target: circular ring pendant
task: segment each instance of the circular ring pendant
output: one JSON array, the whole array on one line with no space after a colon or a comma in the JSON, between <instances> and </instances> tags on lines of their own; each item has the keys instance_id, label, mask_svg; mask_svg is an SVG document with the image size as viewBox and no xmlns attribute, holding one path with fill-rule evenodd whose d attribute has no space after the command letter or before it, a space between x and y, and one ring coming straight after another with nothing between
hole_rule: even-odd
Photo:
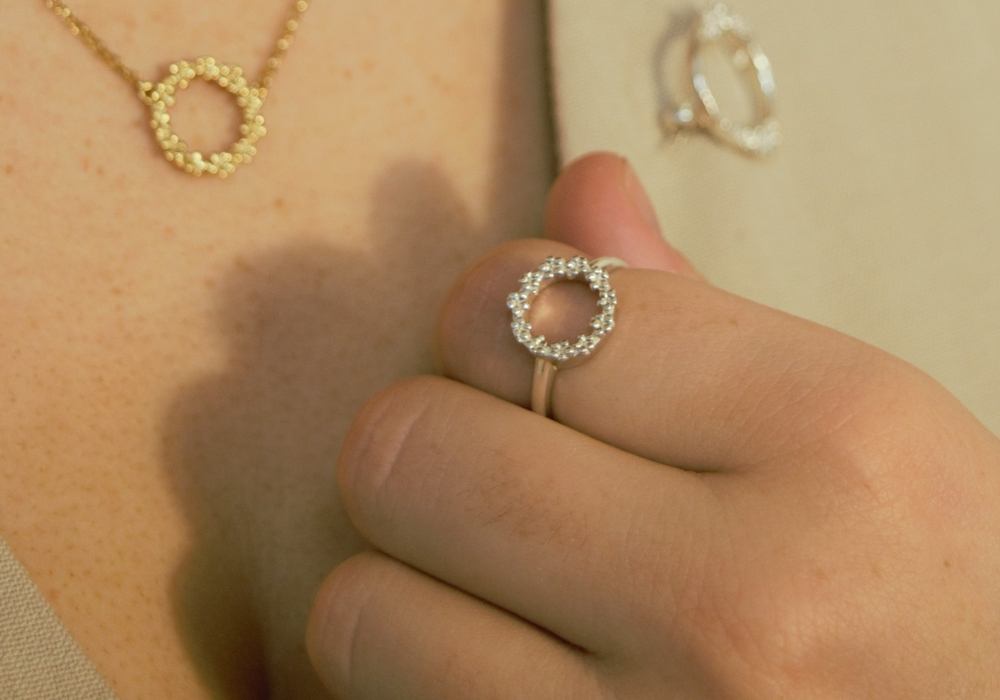
<instances>
[{"instance_id":1,"label":"circular ring pendant","mask_svg":"<svg viewBox=\"0 0 1000 700\"><path fill-rule=\"evenodd\" d=\"M547 360L561 367L568 367L590 356L605 337L613 330L615 323L616 294L609 281L609 270L625 265L620 261L609 258L589 261L581 257L574 257L568 261L562 258L550 257L537 270L529 272L521 279L519 290L509 295L507 305L512 313L512 330L515 338L537 358ZM579 336L574 342L566 341L549 344L544 336L535 336L528 316L533 301L543 289L557 281L583 279L598 296L598 313L591 320L592 333Z\"/></svg>"},{"instance_id":2,"label":"circular ring pendant","mask_svg":"<svg viewBox=\"0 0 1000 700\"><path fill-rule=\"evenodd\" d=\"M263 102L262 90L248 83L240 66L219 64L212 58L198 58L195 62L179 61L169 66L169 73L158 83L141 83L139 96L150 107L152 114L151 126L167 160L186 172L196 176L207 174L225 177L233 173L240 164L250 162L256 153L255 142L265 135L264 119L260 112ZM174 106L176 92L187 88L196 77L215 84L232 94L243 115L243 121L239 128L240 136L227 151L210 154L206 157L198 151L191 151L187 143L174 134L170 124L169 109Z\"/></svg>"}]
</instances>

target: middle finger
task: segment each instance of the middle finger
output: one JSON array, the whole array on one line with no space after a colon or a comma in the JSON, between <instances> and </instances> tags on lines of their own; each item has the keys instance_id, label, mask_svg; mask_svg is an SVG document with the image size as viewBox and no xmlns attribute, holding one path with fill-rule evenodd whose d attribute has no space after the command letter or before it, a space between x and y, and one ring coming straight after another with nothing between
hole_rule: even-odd
<instances>
[{"instance_id":1,"label":"middle finger","mask_svg":"<svg viewBox=\"0 0 1000 700\"><path fill-rule=\"evenodd\" d=\"M368 403L348 435L339 468L339 482L347 510L362 535L387 554L526 619L583 648L599 652L613 645L607 630L618 630L635 611L668 616L684 585L692 585L691 569L716 519L716 505L702 476L665 467L631 455L481 392L442 378L420 377L397 384ZM662 565L648 566L648 552L655 552Z\"/></svg>"}]
</instances>

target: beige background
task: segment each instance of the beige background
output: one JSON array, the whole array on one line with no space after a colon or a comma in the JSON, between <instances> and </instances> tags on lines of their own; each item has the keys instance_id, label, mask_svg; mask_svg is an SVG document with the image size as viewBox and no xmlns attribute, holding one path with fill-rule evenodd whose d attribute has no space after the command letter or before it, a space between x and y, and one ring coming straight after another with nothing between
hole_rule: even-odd
<instances>
[{"instance_id":1,"label":"beige background","mask_svg":"<svg viewBox=\"0 0 1000 700\"><path fill-rule=\"evenodd\" d=\"M1000 223L1000 134L995 117L1000 111L1000 4L989 0L953 3L918 0L912 3L743 1L733 7L750 21L775 70L784 143L769 161L746 159L698 135L669 145L657 125L660 101L658 48L692 5L672 0L552 0L553 56L561 154L564 161L596 148L625 153L651 190L668 239L681 248L712 281L728 290L844 331L894 353L930 373L958 396L994 433L1000 433ZM669 51L664 74L673 76Z\"/></svg>"}]
</instances>

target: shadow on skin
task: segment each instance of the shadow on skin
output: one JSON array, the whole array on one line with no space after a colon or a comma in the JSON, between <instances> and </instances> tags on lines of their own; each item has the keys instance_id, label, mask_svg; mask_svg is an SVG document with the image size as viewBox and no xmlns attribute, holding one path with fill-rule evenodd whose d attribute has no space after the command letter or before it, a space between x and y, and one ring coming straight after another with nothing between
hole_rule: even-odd
<instances>
[{"instance_id":1,"label":"shadow on skin","mask_svg":"<svg viewBox=\"0 0 1000 700\"><path fill-rule=\"evenodd\" d=\"M326 698L304 650L304 629L312 599L321 581L338 563L365 546L351 527L336 492L335 465L345 431L365 399L397 379L431 371L429 343L436 311L459 270L498 241L518 233L536 233L541 219L542 197L525 197L526 184L512 193L510 183L537 178L539 157L523 155L517 136L525 131L523 111L511 106L526 99L524 88L511 78L499 89L493 179L486 222L476 226L448 179L435 167L419 162L400 162L385 173L371 195L370 254L338 249L323 230L256 257L239 260L226 277L219 293L218 324L229 349L228 369L180 389L165 419L163 437L168 473L194 533L193 547L175 577L176 614L191 655L208 689L222 698ZM537 59L525 50L538 43L540 7L526 0L513 0L507 5L503 65ZM547 154L541 170L552 176ZM386 288L399 293L380 296Z\"/></svg>"},{"instance_id":2,"label":"shadow on skin","mask_svg":"<svg viewBox=\"0 0 1000 700\"><path fill-rule=\"evenodd\" d=\"M312 597L326 573L363 546L351 527L336 496L335 465L344 432L365 398L398 378L432 371L427 345L434 316L413 311L418 305L436 308L465 259L436 257L426 248L438 235L471 238L470 223L440 175L425 167L406 164L387 176L375 198L383 204L374 223L381 244L369 258L340 251L323 242L306 240L240 263L230 274L222 289L219 322L230 348L229 371L200 381L179 393L165 429L169 468L198 540L176 579L177 612L194 656L207 680L227 697L268 697L268 676L279 672L290 677L271 680L289 688L312 676L300 639L273 638L273 632L303 631ZM420 305L411 297L384 309L371 304L380 289L421 289ZM420 221L407 220L410 198L433 203L433 214ZM428 261L425 269L412 266L412 260ZM403 368L391 376L389 368Z\"/></svg>"}]
</instances>

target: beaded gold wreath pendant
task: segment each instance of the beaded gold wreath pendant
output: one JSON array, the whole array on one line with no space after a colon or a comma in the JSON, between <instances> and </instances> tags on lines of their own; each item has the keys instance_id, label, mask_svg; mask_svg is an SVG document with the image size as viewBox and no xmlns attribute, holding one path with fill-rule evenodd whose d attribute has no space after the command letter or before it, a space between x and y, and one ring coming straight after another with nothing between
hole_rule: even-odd
<instances>
[{"instance_id":1,"label":"beaded gold wreath pendant","mask_svg":"<svg viewBox=\"0 0 1000 700\"><path fill-rule=\"evenodd\" d=\"M165 153L167 160L190 174L197 176L207 174L225 177L233 173L240 164L250 162L256 153L255 142L265 135L264 117L259 113L263 103L259 88L249 85L240 66L219 64L211 57L198 59L192 63L181 61L170 65L168 74L158 83L142 83L138 96L150 107L152 114L151 125L157 141ZM233 96L243 115L243 121L239 128L240 135L226 151L211 154L206 158L198 151L192 151L187 144L174 133L171 127L169 110L175 103L175 93L188 87L197 78L219 85Z\"/></svg>"},{"instance_id":2,"label":"beaded gold wreath pendant","mask_svg":"<svg viewBox=\"0 0 1000 700\"><path fill-rule=\"evenodd\" d=\"M259 78L253 82L248 81L241 67L217 62L214 58L206 57L190 61L177 61L169 66L167 74L157 83L146 81L117 54L110 50L102 40L60 0L42 0L75 36L130 85L137 89L140 98L151 110L151 125L156 139L168 161L192 176L212 175L222 178L229 176L242 164L251 162L257 151L255 143L266 134L264 119L260 112L275 75L298 29L301 16L308 8L308 0L293 0L281 35L275 44ZM186 89L196 78L212 83L231 94L243 115L238 137L227 150L204 156L200 151L193 150L171 128L170 109L174 106L177 91Z\"/></svg>"}]
</instances>

